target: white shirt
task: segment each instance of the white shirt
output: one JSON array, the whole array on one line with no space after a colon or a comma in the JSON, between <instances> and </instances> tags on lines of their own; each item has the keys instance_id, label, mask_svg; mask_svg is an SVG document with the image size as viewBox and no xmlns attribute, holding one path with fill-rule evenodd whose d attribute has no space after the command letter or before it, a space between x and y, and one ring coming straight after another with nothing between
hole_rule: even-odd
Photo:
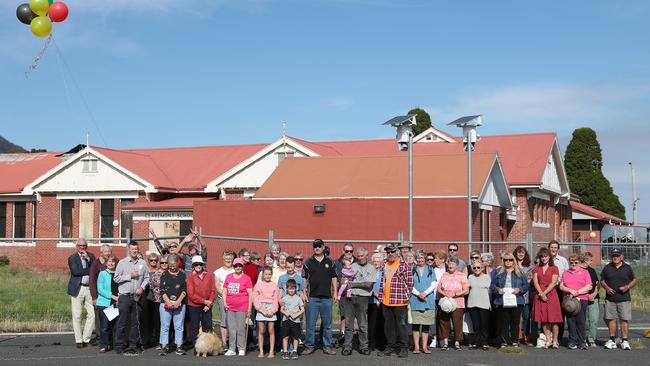
<instances>
[{"instance_id":1,"label":"white shirt","mask_svg":"<svg viewBox=\"0 0 650 366\"><path fill-rule=\"evenodd\" d=\"M567 259L558 254L557 254L554 259L554 265L558 267L559 273L559 278L562 278L563 273L567 270L569 269L569 265Z\"/></svg>"},{"instance_id":2,"label":"white shirt","mask_svg":"<svg viewBox=\"0 0 650 366\"><path fill-rule=\"evenodd\" d=\"M213 272L215 276L215 277L219 280L220 284L222 290L227 276L232 273L234 273L234 269L232 266L229 270L224 267L220 267L220 268L216 270Z\"/></svg>"}]
</instances>

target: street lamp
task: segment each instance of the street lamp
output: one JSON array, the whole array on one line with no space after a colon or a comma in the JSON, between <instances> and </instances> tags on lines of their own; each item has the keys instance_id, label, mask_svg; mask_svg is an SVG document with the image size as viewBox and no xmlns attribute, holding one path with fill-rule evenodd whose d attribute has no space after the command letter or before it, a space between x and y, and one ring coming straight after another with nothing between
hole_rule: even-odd
<instances>
[{"instance_id":1,"label":"street lamp","mask_svg":"<svg viewBox=\"0 0 650 366\"><path fill-rule=\"evenodd\" d=\"M406 115L395 117L382 124L385 125L390 125L397 128L397 133L396 137L400 151L408 151L408 206L409 204L408 212L409 216L408 221L409 242L412 242L413 238L413 166L412 159L413 128L416 124L416 115Z\"/></svg>"},{"instance_id":2,"label":"street lamp","mask_svg":"<svg viewBox=\"0 0 650 366\"><path fill-rule=\"evenodd\" d=\"M464 148L467 153L467 170L468 174L467 189L468 219L468 251L471 252L472 248L472 167L472 152L475 148L478 137L476 129L478 126L483 125L481 119L482 115L473 115L459 118L447 125L461 127L463 130L463 138Z\"/></svg>"}]
</instances>

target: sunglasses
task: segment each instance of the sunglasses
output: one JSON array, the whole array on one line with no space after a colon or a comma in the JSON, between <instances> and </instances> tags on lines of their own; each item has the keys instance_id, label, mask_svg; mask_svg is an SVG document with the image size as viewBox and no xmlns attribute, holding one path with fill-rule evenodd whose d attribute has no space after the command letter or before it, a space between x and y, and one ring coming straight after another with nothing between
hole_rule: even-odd
<instances>
[{"instance_id":1,"label":"sunglasses","mask_svg":"<svg viewBox=\"0 0 650 366\"><path fill-rule=\"evenodd\" d=\"M160 262L161 266L163 264L168 264L168 262Z\"/></svg>"},{"instance_id":2,"label":"sunglasses","mask_svg":"<svg viewBox=\"0 0 650 366\"><path fill-rule=\"evenodd\" d=\"M195 263L191 266L196 267L204 265L201 263Z\"/></svg>"},{"instance_id":3,"label":"sunglasses","mask_svg":"<svg viewBox=\"0 0 650 366\"><path fill-rule=\"evenodd\" d=\"M449 248L448 251L451 252L457 252L458 251L457 247L456 249L452 248Z\"/></svg>"},{"instance_id":4,"label":"sunglasses","mask_svg":"<svg viewBox=\"0 0 650 366\"><path fill-rule=\"evenodd\" d=\"M395 250L386 250L387 253L394 253L397 251Z\"/></svg>"},{"instance_id":5,"label":"sunglasses","mask_svg":"<svg viewBox=\"0 0 650 366\"><path fill-rule=\"evenodd\" d=\"M150 259L149 262L158 262L158 260L156 259Z\"/></svg>"},{"instance_id":6,"label":"sunglasses","mask_svg":"<svg viewBox=\"0 0 650 366\"><path fill-rule=\"evenodd\" d=\"M235 265L234 264L234 268L243 268L243 265L239 264Z\"/></svg>"},{"instance_id":7,"label":"sunglasses","mask_svg":"<svg viewBox=\"0 0 650 366\"><path fill-rule=\"evenodd\" d=\"M430 261L434 261L434 258L428 258L425 260Z\"/></svg>"},{"instance_id":8,"label":"sunglasses","mask_svg":"<svg viewBox=\"0 0 650 366\"><path fill-rule=\"evenodd\" d=\"M303 258L294 258L294 261L303 261Z\"/></svg>"},{"instance_id":9,"label":"sunglasses","mask_svg":"<svg viewBox=\"0 0 650 366\"><path fill-rule=\"evenodd\" d=\"M477 259L477 260L481 258L478 256L472 256L471 259Z\"/></svg>"},{"instance_id":10,"label":"sunglasses","mask_svg":"<svg viewBox=\"0 0 650 366\"><path fill-rule=\"evenodd\" d=\"M477 267L472 267L473 271L474 270L480 269L479 270L483 268L481 267L475 266Z\"/></svg>"},{"instance_id":11,"label":"sunglasses","mask_svg":"<svg viewBox=\"0 0 650 366\"><path fill-rule=\"evenodd\" d=\"M613 254L612 257L619 257L622 255L618 254Z\"/></svg>"},{"instance_id":12,"label":"sunglasses","mask_svg":"<svg viewBox=\"0 0 650 366\"><path fill-rule=\"evenodd\" d=\"M507 262L514 262L514 259L505 259L502 261Z\"/></svg>"},{"instance_id":13,"label":"sunglasses","mask_svg":"<svg viewBox=\"0 0 650 366\"><path fill-rule=\"evenodd\" d=\"M353 250L346 250L343 252L348 253L353 253Z\"/></svg>"},{"instance_id":14,"label":"sunglasses","mask_svg":"<svg viewBox=\"0 0 650 366\"><path fill-rule=\"evenodd\" d=\"M323 245L315 244L314 243L313 248L316 249L323 248Z\"/></svg>"}]
</instances>

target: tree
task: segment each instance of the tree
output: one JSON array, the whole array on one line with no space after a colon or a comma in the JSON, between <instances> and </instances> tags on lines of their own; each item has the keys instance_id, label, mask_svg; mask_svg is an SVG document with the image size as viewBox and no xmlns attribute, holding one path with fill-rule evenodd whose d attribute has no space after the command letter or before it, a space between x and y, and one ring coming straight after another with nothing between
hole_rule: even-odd
<instances>
[{"instance_id":1,"label":"tree","mask_svg":"<svg viewBox=\"0 0 650 366\"><path fill-rule=\"evenodd\" d=\"M416 114L416 120L417 124L413 130L414 136L416 136L424 131L430 127L431 127L431 119L429 115L425 110L418 107L410 110L408 114Z\"/></svg>"},{"instance_id":2,"label":"tree","mask_svg":"<svg viewBox=\"0 0 650 366\"><path fill-rule=\"evenodd\" d=\"M565 155L565 166L571 190L579 196L582 202L612 215L625 219L625 209L618 197L614 192L609 181L602 173L602 151L595 131L590 128L579 128L573 131L572 139L567 148Z\"/></svg>"}]
</instances>

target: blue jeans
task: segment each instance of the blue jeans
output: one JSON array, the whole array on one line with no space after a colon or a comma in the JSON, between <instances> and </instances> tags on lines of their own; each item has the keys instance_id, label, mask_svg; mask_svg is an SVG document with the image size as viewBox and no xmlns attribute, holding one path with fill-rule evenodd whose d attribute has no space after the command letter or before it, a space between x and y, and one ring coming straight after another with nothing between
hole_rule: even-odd
<instances>
[{"instance_id":1,"label":"blue jeans","mask_svg":"<svg viewBox=\"0 0 650 366\"><path fill-rule=\"evenodd\" d=\"M532 303L527 303L529 304L525 304L522 310L523 327L522 332L523 330L523 335L526 337L530 334L531 330L530 328L531 324L531 313Z\"/></svg>"},{"instance_id":2,"label":"blue jeans","mask_svg":"<svg viewBox=\"0 0 650 366\"><path fill-rule=\"evenodd\" d=\"M160 314L161 329L160 332L160 344L167 345L169 338L169 331L170 323L173 321L175 333L174 331L175 345L182 345L183 342L185 311L185 304L182 304L180 308L176 309L164 309L164 303L161 303L159 308Z\"/></svg>"},{"instance_id":3,"label":"blue jeans","mask_svg":"<svg viewBox=\"0 0 650 366\"><path fill-rule=\"evenodd\" d=\"M308 302L306 307L308 316L307 323L305 346L311 348L315 348L315 336L316 322L319 315L320 314L323 332L323 348L329 348L332 344L332 334L331 330L332 316L332 298L323 298L309 297Z\"/></svg>"},{"instance_id":4,"label":"blue jeans","mask_svg":"<svg viewBox=\"0 0 650 366\"><path fill-rule=\"evenodd\" d=\"M100 322L100 340L99 344L100 348L107 348L112 347L115 341L116 337L116 325L118 321L118 316L110 322L104 312L107 307L103 306L97 306L98 313Z\"/></svg>"}]
</instances>

